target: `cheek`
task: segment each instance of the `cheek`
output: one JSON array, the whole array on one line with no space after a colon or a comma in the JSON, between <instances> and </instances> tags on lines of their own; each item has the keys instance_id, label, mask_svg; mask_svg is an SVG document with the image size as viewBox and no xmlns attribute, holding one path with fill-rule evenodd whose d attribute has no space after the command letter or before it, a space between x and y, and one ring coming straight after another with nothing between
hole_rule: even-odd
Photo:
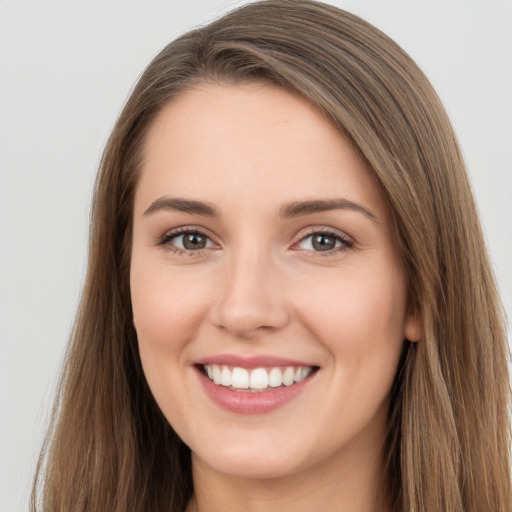
<instances>
[{"instance_id":1,"label":"cheek","mask_svg":"<svg viewBox=\"0 0 512 512\"><path fill-rule=\"evenodd\" d=\"M347 274L341 279L332 280L329 286L323 285L311 286L302 294L303 306L303 324L307 326L314 338L328 350L330 358L328 378L333 392L327 395L324 400L325 414L319 412L317 417L331 433L334 439L339 434L336 427L343 423L348 426L345 434L349 436L374 423L375 418L380 418L381 425L385 424L387 416L388 398L396 372L403 345L404 318L406 309L406 286L402 275L398 273L377 274L353 272L350 278Z\"/></svg>"},{"instance_id":2,"label":"cheek","mask_svg":"<svg viewBox=\"0 0 512 512\"><path fill-rule=\"evenodd\" d=\"M132 262L131 281L131 292L133 316L134 323L142 350L144 344L156 350L163 351L175 350L190 340L206 312L209 300L209 290L205 283L204 276L195 276L192 280L187 273L157 264L153 266L140 264L137 260Z\"/></svg>"},{"instance_id":3,"label":"cheek","mask_svg":"<svg viewBox=\"0 0 512 512\"><path fill-rule=\"evenodd\" d=\"M182 410L190 410L191 406L185 397L190 396L190 384L189 365L191 361L189 349L206 314L209 294L208 288L200 285L204 278L192 282L186 272L173 269L158 262L138 259L135 254L132 260L130 282L134 325L136 330L141 361L146 379L156 401L169 422L179 431L188 430L182 426Z\"/></svg>"},{"instance_id":4,"label":"cheek","mask_svg":"<svg viewBox=\"0 0 512 512\"><path fill-rule=\"evenodd\" d=\"M320 342L328 348L333 358L343 362L344 368L352 368L355 372L370 365L376 366L389 365L394 368L403 343L406 308L406 287L404 275L392 267L386 272L373 272L366 267L360 271L356 268L352 268L348 271L330 275L328 280L311 282L301 290L296 290L296 297L300 304L297 308L301 313L303 322Z\"/></svg>"}]
</instances>

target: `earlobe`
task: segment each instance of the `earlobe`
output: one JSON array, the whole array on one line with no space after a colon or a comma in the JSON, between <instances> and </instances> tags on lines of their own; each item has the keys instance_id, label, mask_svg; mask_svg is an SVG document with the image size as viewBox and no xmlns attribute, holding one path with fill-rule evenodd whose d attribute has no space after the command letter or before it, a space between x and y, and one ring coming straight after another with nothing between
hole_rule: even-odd
<instances>
[{"instance_id":1,"label":"earlobe","mask_svg":"<svg viewBox=\"0 0 512 512\"><path fill-rule=\"evenodd\" d=\"M404 326L404 337L411 342L418 342L423 336L423 323L419 316L417 312L412 312L407 315Z\"/></svg>"}]
</instances>

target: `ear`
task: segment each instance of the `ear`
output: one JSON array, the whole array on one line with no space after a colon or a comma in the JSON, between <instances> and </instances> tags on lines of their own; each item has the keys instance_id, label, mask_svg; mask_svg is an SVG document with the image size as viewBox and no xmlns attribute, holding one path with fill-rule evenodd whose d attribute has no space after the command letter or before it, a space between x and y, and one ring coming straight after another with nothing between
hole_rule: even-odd
<instances>
[{"instance_id":1,"label":"ear","mask_svg":"<svg viewBox=\"0 0 512 512\"><path fill-rule=\"evenodd\" d=\"M407 314L404 324L404 337L411 342L416 342L420 340L423 336L423 323L417 311L412 311Z\"/></svg>"}]
</instances>

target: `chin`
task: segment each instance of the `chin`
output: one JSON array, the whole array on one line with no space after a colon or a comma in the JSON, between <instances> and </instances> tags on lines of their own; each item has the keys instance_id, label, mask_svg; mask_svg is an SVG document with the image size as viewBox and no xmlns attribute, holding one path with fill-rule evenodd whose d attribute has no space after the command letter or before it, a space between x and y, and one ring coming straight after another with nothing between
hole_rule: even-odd
<instances>
[{"instance_id":1,"label":"chin","mask_svg":"<svg viewBox=\"0 0 512 512\"><path fill-rule=\"evenodd\" d=\"M217 457L213 460L202 459L196 454L194 454L194 463L205 464L215 471L224 475L241 479L260 480L281 479L300 472L300 465L296 462L280 458L262 456L249 458L243 457L228 458L224 457Z\"/></svg>"},{"instance_id":2,"label":"chin","mask_svg":"<svg viewBox=\"0 0 512 512\"><path fill-rule=\"evenodd\" d=\"M316 463L320 454L316 452L316 458L307 447L307 442L286 443L284 439L280 436L264 436L258 439L256 435L247 432L238 441L235 436L231 436L231 442L223 442L219 438L215 444L209 443L209 449L204 450L205 444L199 444L203 449L198 451L192 450L193 462L210 468L217 472L231 477L260 480L273 479L279 479L294 475L308 469L311 465Z\"/></svg>"}]
</instances>

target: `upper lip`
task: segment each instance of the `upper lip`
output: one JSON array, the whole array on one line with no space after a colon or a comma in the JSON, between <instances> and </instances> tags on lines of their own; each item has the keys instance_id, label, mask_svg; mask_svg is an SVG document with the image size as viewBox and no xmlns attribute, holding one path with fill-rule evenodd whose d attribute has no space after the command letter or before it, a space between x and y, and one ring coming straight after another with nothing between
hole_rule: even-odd
<instances>
[{"instance_id":1,"label":"upper lip","mask_svg":"<svg viewBox=\"0 0 512 512\"><path fill-rule=\"evenodd\" d=\"M295 366L312 367L316 365L302 361L272 355L242 356L231 354L220 354L216 355L208 356L195 361L194 365L202 365L215 364L250 369L266 367L280 367Z\"/></svg>"}]
</instances>

